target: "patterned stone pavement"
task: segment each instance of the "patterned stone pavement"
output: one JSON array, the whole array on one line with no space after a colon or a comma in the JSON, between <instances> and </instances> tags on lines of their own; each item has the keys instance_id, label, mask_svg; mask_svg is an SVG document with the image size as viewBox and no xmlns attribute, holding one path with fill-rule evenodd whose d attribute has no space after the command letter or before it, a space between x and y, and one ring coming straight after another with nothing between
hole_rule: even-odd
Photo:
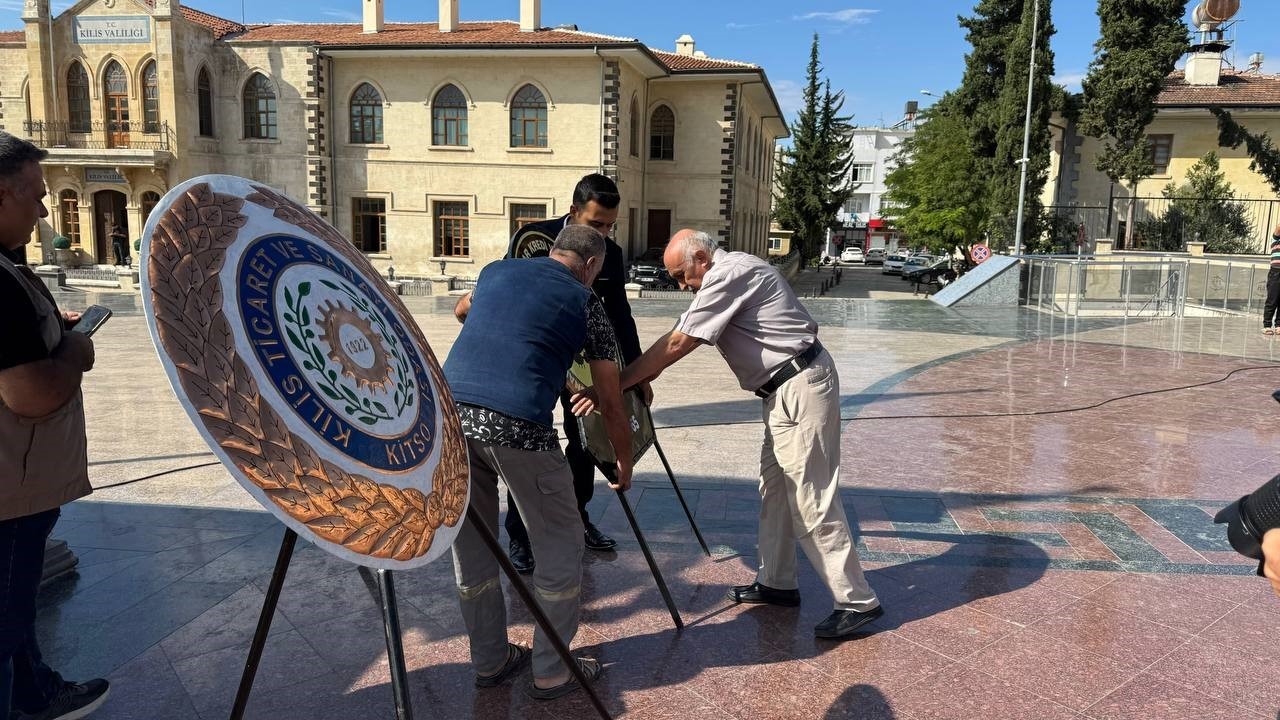
<instances>
[{"instance_id":1,"label":"patterned stone pavement","mask_svg":"<svg viewBox=\"0 0 1280 720\"><path fill-rule=\"evenodd\" d=\"M816 641L811 627L829 611L829 597L803 561L801 608L739 607L722 600L725 587L753 579L759 404L734 387L714 353L703 350L657 384L660 436L714 556L702 556L660 465L646 457L630 498L687 625L676 633L614 497L602 488L591 506L598 525L621 540L618 553L587 553L579 650L600 656L607 669L597 688L615 714L626 718L1275 718L1280 707L1280 600L1225 543L1210 514L1280 469L1280 410L1269 395L1280 383L1280 367L1248 321L1218 319L1064 324L1027 311L949 312L918 302L814 301L824 340L840 366L846 420L842 486L869 576L888 612L861 637L841 643ZM40 629L47 657L70 677L104 674L114 682L111 700L95 718L226 718L283 530L217 468L196 467L98 493L66 508L57 531L82 557L78 575L45 590ZM290 570L247 716L267 719L393 717L378 604L369 586L350 565L301 544ZM100 486L210 462L165 385L132 304L116 298L120 313L100 340L98 376L87 390L94 483ZM522 694L527 676L502 689L474 690L448 561L397 576L415 718L593 718L582 694L540 704ZM425 299L413 307L442 356L456 333L444 301ZM655 301L636 306L644 340L668 329L680 305ZM529 640L528 613L512 598L513 640Z\"/></svg>"}]
</instances>

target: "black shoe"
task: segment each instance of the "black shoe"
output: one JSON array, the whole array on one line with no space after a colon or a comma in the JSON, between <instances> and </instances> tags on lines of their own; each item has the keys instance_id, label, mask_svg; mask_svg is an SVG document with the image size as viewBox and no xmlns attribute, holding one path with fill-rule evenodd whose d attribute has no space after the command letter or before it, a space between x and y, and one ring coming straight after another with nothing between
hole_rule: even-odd
<instances>
[{"instance_id":1,"label":"black shoe","mask_svg":"<svg viewBox=\"0 0 1280 720\"><path fill-rule=\"evenodd\" d=\"M585 527L585 546L589 549L597 551L604 551L614 549L617 544L615 540L599 531L592 523L587 523Z\"/></svg>"},{"instance_id":2,"label":"black shoe","mask_svg":"<svg viewBox=\"0 0 1280 720\"><path fill-rule=\"evenodd\" d=\"M785 590L772 588L756 582L749 585L736 586L728 591L727 598L735 603L754 604L769 604L787 607L797 607L800 603L800 597L798 589Z\"/></svg>"},{"instance_id":3,"label":"black shoe","mask_svg":"<svg viewBox=\"0 0 1280 720\"><path fill-rule=\"evenodd\" d=\"M511 561L518 573L525 574L530 574L535 568L535 561L530 548L526 545L513 540L509 544L509 556Z\"/></svg>"},{"instance_id":4,"label":"black shoe","mask_svg":"<svg viewBox=\"0 0 1280 720\"><path fill-rule=\"evenodd\" d=\"M882 616L885 612L881 606L863 612L838 609L833 611L831 615L815 627L815 636L819 638L832 639L845 638L855 634L859 628Z\"/></svg>"},{"instance_id":5,"label":"black shoe","mask_svg":"<svg viewBox=\"0 0 1280 720\"><path fill-rule=\"evenodd\" d=\"M34 714L16 713L17 720L78 720L86 717L100 707L106 699L110 684L104 679L93 679L81 684L66 682L58 692L47 708L41 712Z\"/></svg>"}]
</instances>

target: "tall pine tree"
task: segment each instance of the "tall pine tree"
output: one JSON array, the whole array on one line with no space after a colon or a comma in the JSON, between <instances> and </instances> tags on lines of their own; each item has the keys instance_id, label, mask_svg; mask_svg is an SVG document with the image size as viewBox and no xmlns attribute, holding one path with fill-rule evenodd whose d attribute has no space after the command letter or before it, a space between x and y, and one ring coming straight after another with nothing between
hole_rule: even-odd
<instances>
[{"instance_id":1,"label":"tall pine tree","mask_svg":"<svg viewBox=\"0 0 1280 720\"><path fill-rule=\"evenodd\" d=\"M967 119L975 171L972 181L985 188L988 207L985 213L988 239L999 248L1013 244L1021 171L1022 150L1032 33L1035 19L1034 0L979 0L971 16L958 18L972 49L965 57L965 73L955 95L955 109L959 116ZM1051 20L1051 0L1041 0L1037 45L1027 197L1025 235L1033 236L1038 232L1041 213L1040 193L1047 179L1050 142L1048 127L1054 60L1049 41L1054 32Z\"/></svg>"},{"instance_id":2,"label":"tall pine tree","mask_svg":"<svg viewBox=\"0 0 1280 720\"><path fill-rule=\"evenodd\" d=\"M993 160L991 164L989 234L991 242L998 248L1007 248L1013 244L1021 179L1021 167L1027 107L1026 103L1033 31L1037 32L1027 182L1024 212L1024 238L1036 238L1041 232L1043 210L1041 195L1048 177L1051 137L1049 126L1053 95L1054 56L1050 46L1050 38L1055 32L1051 20L1051 0L1040 0L1038 24L1034 12L1034 0L1023 0L1023 11L1005 58L1005 71L995 111L998 119Z\"/></svg>"},{"instance_id":3,"label":"tall pine tree","mask_svg":"<svg viewBox=\"0 0 1280 720\"><path fill-rule=\"evenodd\" d=\"M820 77L822 69L819 57L819 37L814 34L804 92L804 105L791 126L792 146L784 151L777 171L779 192L775 205L775 217L783 227L794 232L793 241L803 261L816 255L839 209L852 192L848 174L852 159L850 117L841 115L844 101L843 92L832 92L829 80L824 84Z\"/></svg>"},{"instance_id":4,"label":"tall pine tree","mask_svg":"<svg viewBox=\"0 0 1280 720\"><path fill-rule=\"evenodd\" d=\"M1149 152L1146 129L1156 116L1155 103L1165 80L1189 46L1188 30L1183 21L1187 0L1099 0L1097 8L1102 33L1095 46L1096 55L1083 82L1085 101L1081 122L1084 132L1103 141L1103 150L1097 158L1097 168L1116 183L1127 183L1129 194L1125 246L1132 246L1134 202L1139 181L1154 174L1154 165Z\"/></svg>"}]
</instances>

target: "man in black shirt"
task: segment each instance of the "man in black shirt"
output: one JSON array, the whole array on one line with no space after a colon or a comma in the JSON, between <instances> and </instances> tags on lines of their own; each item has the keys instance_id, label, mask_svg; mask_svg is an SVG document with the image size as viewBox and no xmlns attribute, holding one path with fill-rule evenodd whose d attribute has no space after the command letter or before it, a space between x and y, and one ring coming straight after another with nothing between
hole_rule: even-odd
<instances>
[{"instance_id":1,"label":"man in black shirt","mask_svg":"<svg viewBox=\"0 0 1280 720\"><path fill-rule=\"evenodd\" d=\"M66 681L43 662L35 634L37 592L42 577L45 542L60 513L60 506L89 493L83 404L80 391L82 375L94 366L94 346L87 335L69 331L79 319L79 313L59 311L50 293L28 268L17 263L39 220L49 214L43 202L46 192L40 161L47 155L30 143L0 131L0 409L0 717L9 720L50 720L85 717L104 702L109 684L100 678L81 684Z\"/></svg>"},{"instance_id":2,"label":"man in black shirt","mask_svg":"<svg viewBox=\"0 0 1280 720\"><path fill-rule=\"evenodd\" d=\"M617 339L624 363L629 363L641 355L641 348L625 289L626 281L622 249L610 237L618 216L621 195L614 181L604 175L590 174L581 179L574 190L570 212L562 217L525 225L513 236L507 257L535 257L547 255L558 233L567 225L587 225L606 237L606 256L603 268L591 287L602 302ZM568 443L565 453L573 473L575 493L585 529L585 547L594 550L610 550L617 542L601 532L590 522L586 507L593 496L596 470L593 459L583 445L567 392L561 395L561 406L564 416L564 428ZM534 570L534 559L530 550L528 536L518 510L508 493L508 512L504 523L510 539L509 552L512 562L519 571L526 573ZM648 384L642 387L646 400L651 399Z\"/></svg>"}]
</instances>

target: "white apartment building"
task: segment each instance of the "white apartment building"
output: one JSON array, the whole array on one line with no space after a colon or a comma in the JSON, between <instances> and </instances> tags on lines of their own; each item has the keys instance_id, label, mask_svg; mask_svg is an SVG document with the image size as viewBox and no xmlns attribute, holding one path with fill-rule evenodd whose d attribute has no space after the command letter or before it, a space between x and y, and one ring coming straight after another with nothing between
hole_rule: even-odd
<instances>
[{"instance_id":1,"label":"white apartment building","mask_svg":"<svg viewBox=\"0 0 1280 720\"><path fill-rule=\"evenodd\" d=\"M914 135L914 125L890 128L870 127L855 128L852 140L853 158L851 177L855 191L836 217L842 226L845 244L861 242L864 249L877 248L896 249L898 236L884 219L885 202L882 198L886 192L885 177L894 169L899 146L903 140ZM833 240L840 239L841 231L835 231Z\"/></svg>"}]
</instances>

